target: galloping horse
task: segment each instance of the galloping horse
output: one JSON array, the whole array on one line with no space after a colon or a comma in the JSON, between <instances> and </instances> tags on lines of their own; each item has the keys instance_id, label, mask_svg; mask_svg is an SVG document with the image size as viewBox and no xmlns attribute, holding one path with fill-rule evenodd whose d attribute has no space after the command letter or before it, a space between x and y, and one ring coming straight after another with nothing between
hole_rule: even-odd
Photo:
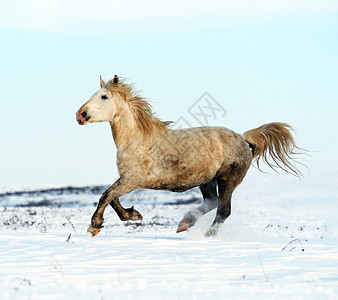
<instances>
[{"instance_id":1,"label":"galloping horse","mask_svg":"<svg viewBox=\"0 0 338 300\"><path fill-rule=\"evenodd\" d=\"M103 193L91 220L91 224L88 230L93 236L97 235L103 226L103 214L108 204L112 206L122 221L131 220L142 220L141 214L133 207L125 209L120 205L119 196L138 188L159 189L180 192L199 186L204 201L202 205L186 214L178 226L177 232L182 232L193 226L199 217L217 207L216 217L206 235L211 236L216 234L220 226L231 213L231 197L234 190L241 182L246 174L252 162L256 160L258 167L260 158L274 169L278 167L287 172L299 176L300 172L292 163L294 151L297 147L291 132L292 127L283 123L270 123L248 131L243 134L239 134L222 127L202 127L176 130L168 128L169 122L164 122L155 117L149 103L135 91L132 85L126 83L115 75L113 79L105 83L100 75L100 83L101 87L76 113L77 122L81 125L89 123L106 121L110 123L113 138L117 148L117 165L120 178Z\"/></svg>"}]
</instances>

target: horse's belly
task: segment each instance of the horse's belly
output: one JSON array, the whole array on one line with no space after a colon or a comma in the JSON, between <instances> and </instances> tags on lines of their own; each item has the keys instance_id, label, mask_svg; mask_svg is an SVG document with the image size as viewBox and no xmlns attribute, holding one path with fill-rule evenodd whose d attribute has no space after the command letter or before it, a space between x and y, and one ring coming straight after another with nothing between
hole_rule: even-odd
<instances>
[{"instance_id":1,"label":"horse's belly","mask_svg":"<svg viewBox=\"0 0 338 300\"><path fill-rule=\"evenodd\" d=\"M193 161L186 161L179 159L173 163L161 164L156 166L148 171L145 177L146 181L146 185L148 188L163 189L179 192L187 190L193 187L198 186L213 179L221 166L221 162L214 162L205 163L205 159L196 159Z\"/></svg>"}]
</instances>

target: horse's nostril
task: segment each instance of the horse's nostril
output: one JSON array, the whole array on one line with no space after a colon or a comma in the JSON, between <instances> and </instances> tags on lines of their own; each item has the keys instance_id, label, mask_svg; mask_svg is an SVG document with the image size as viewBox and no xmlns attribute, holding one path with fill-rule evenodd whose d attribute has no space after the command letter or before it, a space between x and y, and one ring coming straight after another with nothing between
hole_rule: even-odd
<instances>
[{"instance_id":1,"label":"horse's nostril","mask_svg":"<svg viewBox=\"0 0 338 300\"><path fill-rule=\"evenodd\" d=\"M81 113L81 115L84 119L87 115L87 112L85 111Z\"/></svg>"}]
</instances>

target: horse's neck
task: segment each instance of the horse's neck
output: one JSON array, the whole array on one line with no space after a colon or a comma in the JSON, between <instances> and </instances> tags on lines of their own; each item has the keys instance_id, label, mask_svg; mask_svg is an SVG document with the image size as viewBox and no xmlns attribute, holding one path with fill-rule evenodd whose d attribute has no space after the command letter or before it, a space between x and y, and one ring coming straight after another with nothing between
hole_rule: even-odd
<instances>
[{"instance_id":1,"label":"horse's neck","mask_svg":"<svg viewBox=\"0 0 338 300\"><path fill-rule=\"evenodd\" d=\"M114 117L114 121L110 122L111 128L112 133L115 144L118 150L126 148L129 143L131 143L137 133L137 130L136 125L131 112L127 109L123 109L119 109L119 113Z\"/></svg>"},{"instance_id":2,"label":"horse's neck","mask_svg":"<svg viewBox=\"0 0 338 300\"><path fill-rule=\"evenodd\" d=\"M153 138L155 135L162 134L163 130L159 130L155 126L153 133L150 135L145 134L137 125L133 114L127 106L121 105L122 106L117 108L118 114L114 117L114 121L110 122L113 138L118 151L126 150L131 153L136 149L140 149L147 148L153 142Z\"/></svg>"}]
</instances>

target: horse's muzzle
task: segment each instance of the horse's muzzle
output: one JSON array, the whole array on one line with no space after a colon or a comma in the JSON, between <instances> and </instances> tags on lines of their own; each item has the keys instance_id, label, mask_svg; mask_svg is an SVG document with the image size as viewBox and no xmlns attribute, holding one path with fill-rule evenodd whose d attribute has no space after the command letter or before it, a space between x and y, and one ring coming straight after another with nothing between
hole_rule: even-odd
<instances>
[{"instance_id":1,"label":"horse's muzzle","mask_svg":"<svg viewBox=\"0 0 338 300\"><path fill-rule=\"evenodd\" d=\"M76 113L76 117L77 121L80 125L84 125L88 122L91 117L88 114L87 110L83 111L79 111Z\"/></svg>"}]
</instances>

